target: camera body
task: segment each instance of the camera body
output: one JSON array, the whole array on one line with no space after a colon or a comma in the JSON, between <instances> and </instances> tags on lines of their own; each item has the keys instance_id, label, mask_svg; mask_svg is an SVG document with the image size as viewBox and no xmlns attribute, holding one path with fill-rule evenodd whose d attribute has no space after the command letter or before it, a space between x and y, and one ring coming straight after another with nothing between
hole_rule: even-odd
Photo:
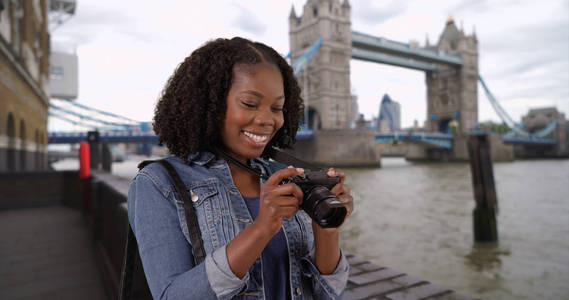
<instances>
[{"instance_id":1,"label":"camera body","mask_svg":"<svg viewBox=\"0 0 569 300\"><path fill-rule=\"evenodd\" d=\"M304 173L300 175L289 177L280 182L282 184L293 183L299 186L303 193L304 197L303 202L300 208L304 210L321 228L332 228L339 227L343 222L347 213L345 206L339 200L330 190L339 182L339 178L335 177L328 177L327 172L323 170L315 170L305 169Z\"/></svg>"}]
</instances>

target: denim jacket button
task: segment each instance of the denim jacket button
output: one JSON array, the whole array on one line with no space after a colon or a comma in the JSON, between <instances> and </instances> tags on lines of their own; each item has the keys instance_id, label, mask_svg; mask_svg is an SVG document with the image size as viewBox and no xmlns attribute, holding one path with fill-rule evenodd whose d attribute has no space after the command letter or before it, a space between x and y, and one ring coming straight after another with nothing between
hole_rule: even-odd
<instances>
[{"instance_id":1,"label":"denim jacket button","mask_svg":"<svg viewBox=\"0 0 569 300\"><path fill-rule=\"evenodd\" d=\"M297 295L301 295L302 293L301 289L298 287L296 289L296 293Z\"/></svg>"}]
</instances>

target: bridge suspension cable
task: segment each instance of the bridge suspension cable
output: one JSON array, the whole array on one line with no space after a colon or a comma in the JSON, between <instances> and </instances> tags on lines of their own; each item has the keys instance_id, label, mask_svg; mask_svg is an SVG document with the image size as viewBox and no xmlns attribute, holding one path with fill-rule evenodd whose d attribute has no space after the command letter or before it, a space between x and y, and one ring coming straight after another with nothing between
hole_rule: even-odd
<instances>
[{"instance_id":1,"label":"bridge suspension cable","mask_svg":"<svg viewBox=\"0 0 569 300\"><path fill-rule=\"evenodd\" d=\"M478 78L482 85L486 95L490 103L498 115L507 126L517 134L524 137L528 137L530 134L526 131L522 129L520 125L515 122L506 112L499 103L490 91L483 78L479 74Z\"/></svg>"},{"instance_id":2,"label":"bridge suspension cable","mask_svg":"<svg viewBox=\"0 0 569 300\"><path fill-rule=\"evenodd\" d=\"M320 37L298 58L293 63L292 61L291 67L292 65L294 71L294 75L297 75L308 63L316 52L320 47L322 43L322 37Z\"/></svg>"},{"instance_id":3,"label":"bridge suspension cable","mask_svg":"<svg viewBox=\"0 0 569 300\"><path fill-rule=\"evenodd\" d=\"M488 87L485 82L479 74L479 79L490 102L496 112L502 120L511 130L511 132L507 133L506 136L511 137L516 134L522 137L532 137L543 138L549 135L555 129L558 124L557 120L552 121L552 122L542 129L534 133L530 133L523 129L523 125L516 123L506 112L493 95L490 91Z\"/></svg>"},{"instance_id":4,"label":"bridge suspension cable","mask_svg":"<svg viewBox=\"0 0 569 300\"><path fill-rule=\"evenodd\" d=\"M118 130L131 130L135 127L141 125L141 123L131 119L112 113L96 109L64 99L51 99L49 115L74 125L94 129L115 131Z\"/></svg>"},{"instance_id":5,"label":"bridge suspension cable","mask_svg":"<svg viewBox=\"0 0 569 300\"><path fill-rule=\"evenodd\" d=\"M124 120L125 121L137 124L140 123L137 121L132 119L116 114L104 111L90 107L87 106L68 99L55 99L61 101L62 101L71 105L90 111L107 116Z\"/></svg>"}]
</instances>

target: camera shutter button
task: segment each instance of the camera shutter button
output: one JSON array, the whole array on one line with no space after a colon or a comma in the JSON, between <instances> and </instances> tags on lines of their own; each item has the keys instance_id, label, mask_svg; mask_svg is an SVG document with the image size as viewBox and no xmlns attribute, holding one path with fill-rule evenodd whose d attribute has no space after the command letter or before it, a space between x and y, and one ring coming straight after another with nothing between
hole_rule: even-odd
<instances>
[{"instance_id":1,"label":"camera shutter button","mask_svg":"<svg viewBox=\"0 0 569 300\"><path fill-rule=\"evenodd\" d=\"M297 295L301 295L302 293L301 289L298 287L297 287L295 291Z\"/></svg>"}]
</instances>

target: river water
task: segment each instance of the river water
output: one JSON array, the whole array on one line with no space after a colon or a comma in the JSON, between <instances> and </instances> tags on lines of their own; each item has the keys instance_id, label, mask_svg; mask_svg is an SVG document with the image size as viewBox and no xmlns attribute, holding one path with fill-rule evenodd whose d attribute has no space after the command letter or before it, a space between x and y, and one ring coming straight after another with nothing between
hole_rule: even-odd
<instances>
[{"instance_id":1,"label":"river water","mask_svg":"<svg viewBox=\"0 0 569 300\"><path fill-rule=\"evenodd\" d=\"M372 169L346 169L348 175L346 181L355 199L355 212L341 230L341 245L343 249L373 262L467 294L485 299L569 299L569 160L528 160L494 164L494 173L499 207L498 222L499 244L477 244L473 243L472 214L474 204L469 163L410 163L401 158L382 158L382 168ZM133 178L138 160L129 161L113 164L113 173L119 176ZM56 169L77 167L77 162L62 162L55 164Z\"/></svg>"}]
</instances>

